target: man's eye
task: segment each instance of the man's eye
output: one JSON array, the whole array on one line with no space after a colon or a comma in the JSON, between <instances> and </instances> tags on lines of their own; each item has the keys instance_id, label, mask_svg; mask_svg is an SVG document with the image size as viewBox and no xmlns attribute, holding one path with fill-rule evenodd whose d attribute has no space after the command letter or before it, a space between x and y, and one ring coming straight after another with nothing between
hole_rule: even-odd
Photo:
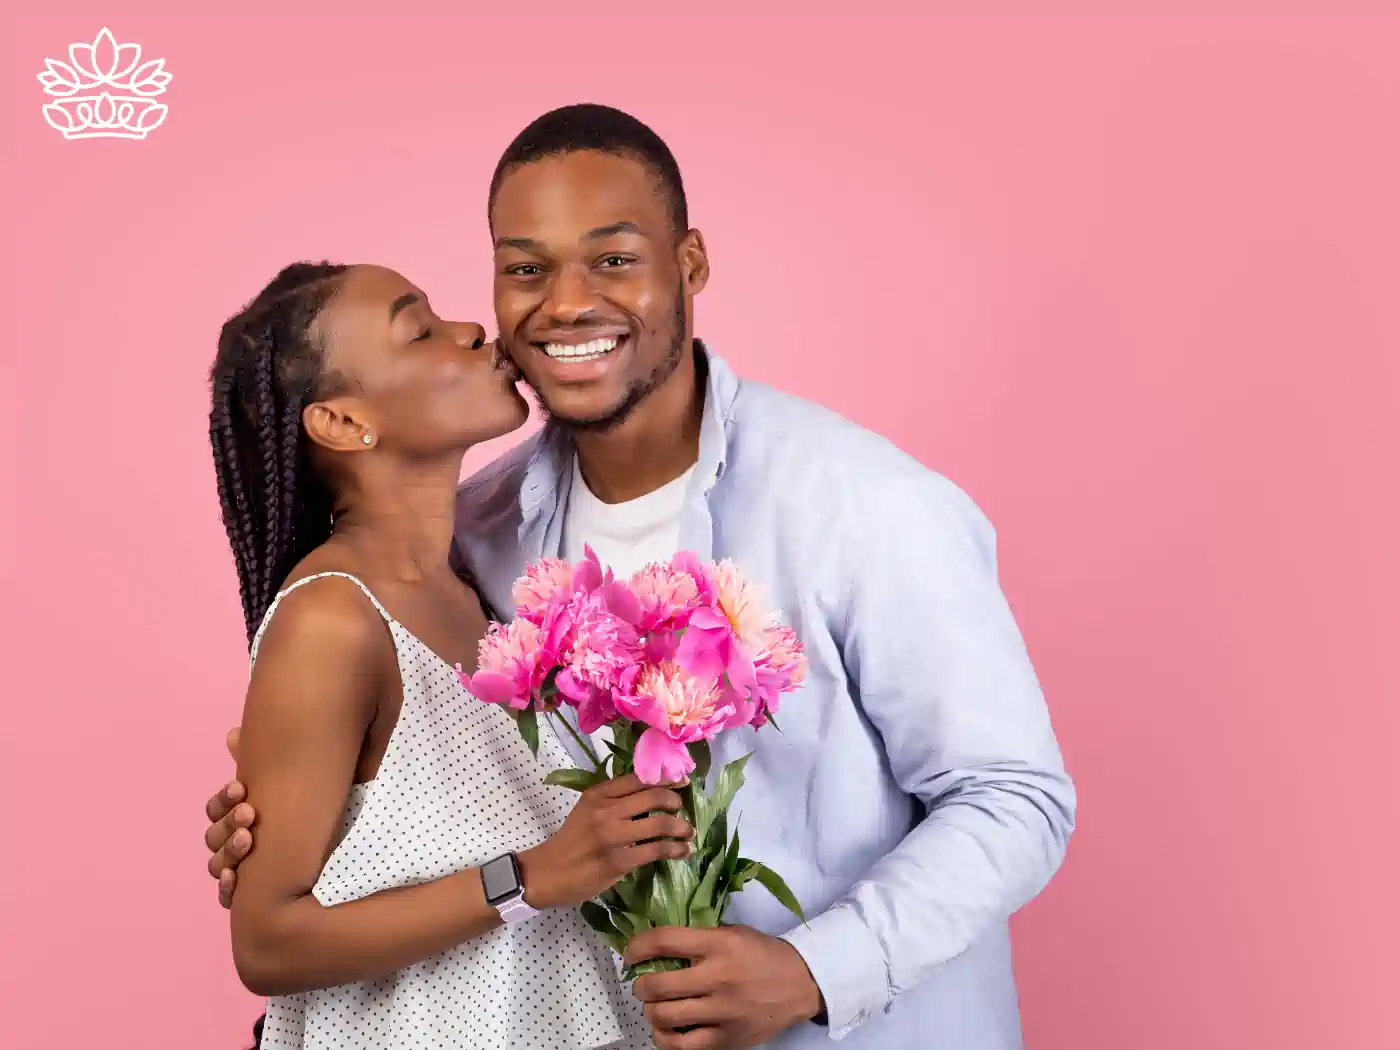
<instances>
[{"instance_id":1,"label":"man's eye","mask_svg":"<svg viewBox=\"0 0 1400 1050\"><path fill-rule=\"evenodd\" d=\"M508 268L507 273L518 276L535 276L539 271L539 267L532 264L520 264Z\"/></svg>"},{"instance_id":2,"label":"man's eye","mask_svg":"<svg viewBox=\"0 0 1400 1050\"><path fill-rule=\"evenodd\" d=\"M613 267L627 265L631 260L626 257L614 255L604 257L601 261L605 267Z\"/></svg>"}]
</instances>

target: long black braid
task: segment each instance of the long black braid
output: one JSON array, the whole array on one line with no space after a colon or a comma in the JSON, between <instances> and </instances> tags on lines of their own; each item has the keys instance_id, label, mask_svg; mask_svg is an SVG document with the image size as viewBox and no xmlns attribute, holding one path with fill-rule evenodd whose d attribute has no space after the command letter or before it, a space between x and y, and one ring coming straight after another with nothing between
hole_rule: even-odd
<instances>
[{"instance_id":1,"label":"long black braid","mask_svg":"<svg viewBox=\"0 0 1400 1050\"><path fill-rule=\"evenodd\" d=\"M210 377L212 400L209 430L223 518L237 569L249 645L279 587L294 566L331 536L334 503L329 487L313 468L300 417L309 402L336 392L335 378L323 369L323 349L313 331L313 322L340 286L348 266L325 263L296 263L283 269L246 307L223 325Z\"/></svg>"}]
</instances>

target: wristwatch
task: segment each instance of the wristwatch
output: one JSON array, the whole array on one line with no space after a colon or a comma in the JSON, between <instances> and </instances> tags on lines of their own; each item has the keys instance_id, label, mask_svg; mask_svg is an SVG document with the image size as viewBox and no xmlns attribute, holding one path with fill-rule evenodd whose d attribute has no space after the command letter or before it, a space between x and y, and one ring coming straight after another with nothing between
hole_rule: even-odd
<instances>
[{"instance_id":1,"label":"wristwatch","mask_svg":"<svg viewBox=\"0 0 1400 1050\"><path fill-rule=\"evenodd\" d=\"M481 877L487 903L496 909L504 923L509 924L531 918L540 913L525 902L521 864L516 853L508 853L483 865L481 869Z\"/></svg>"}]
</instances>

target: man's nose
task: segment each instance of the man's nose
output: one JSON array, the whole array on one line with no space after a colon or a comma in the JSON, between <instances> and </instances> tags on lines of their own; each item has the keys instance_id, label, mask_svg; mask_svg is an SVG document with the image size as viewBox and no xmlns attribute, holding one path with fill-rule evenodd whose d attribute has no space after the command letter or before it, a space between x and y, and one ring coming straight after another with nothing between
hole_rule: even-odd
<instances>
[{"instance_id":1,"label":"man's nose","mask_svg":"<svg viewBox=\"0 0 1400 1050\"><path fill-rule=\"evenodd\" d=\"M576 324L596 309L597 296L590 280L587 268L580 265L564 265L556 271L550 284L547 297L542 310L550 319L563 324Z\"/></svg>"}]
</instances>

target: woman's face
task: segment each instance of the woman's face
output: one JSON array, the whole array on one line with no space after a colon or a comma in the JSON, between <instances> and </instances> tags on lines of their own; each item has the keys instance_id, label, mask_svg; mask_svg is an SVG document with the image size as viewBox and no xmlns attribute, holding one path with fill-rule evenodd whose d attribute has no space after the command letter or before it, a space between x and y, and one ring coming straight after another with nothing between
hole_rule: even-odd
<instances>
[{"instance_id":1,"label":"woman's face","mask_svg":"<svg viewBox=\"0 0 1400 1050\"><path fill-rule=\"evenodd\" d=\"M339 392L307 408L306 425L316 443L348 450L356 441L394 452L408 459L427 460L509 433L525 422L529 408L515 387L517 375L507 361L499 363L479 324L443 321L433 312L424 293L396 272L373 265L354 266L314 324L326 347L324 365L326 385Z\"/></svg>"}]
</instances>

